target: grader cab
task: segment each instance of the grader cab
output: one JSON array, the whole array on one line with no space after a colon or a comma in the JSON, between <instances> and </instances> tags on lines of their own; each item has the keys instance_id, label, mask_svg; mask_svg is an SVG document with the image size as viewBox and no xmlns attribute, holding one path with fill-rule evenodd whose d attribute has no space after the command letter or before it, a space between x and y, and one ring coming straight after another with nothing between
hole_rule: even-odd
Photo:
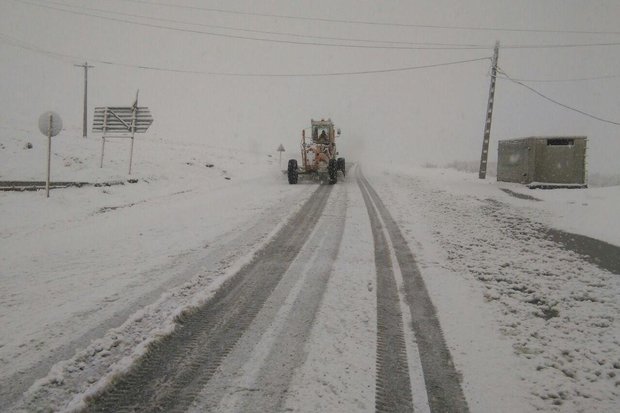
<instances>
[{"instance_id":1,"label":"grader cab","mask_svg":"<svg viewBox=\"0 0 620 413\"><path fill-rule=\"evenodd\" d=\"M336 138L340 135L340 129L336 129L331 119L317 121L311 120L310 136L306 136L306 129L302 130L301 149L301 166L296 159L289 159L287 172L289 184L297 184L300 175L310 177L321 182L327 182L334 185L337 182L339 170L345 176L345 158L337 158Z\"/></svg>"}]
</instances>

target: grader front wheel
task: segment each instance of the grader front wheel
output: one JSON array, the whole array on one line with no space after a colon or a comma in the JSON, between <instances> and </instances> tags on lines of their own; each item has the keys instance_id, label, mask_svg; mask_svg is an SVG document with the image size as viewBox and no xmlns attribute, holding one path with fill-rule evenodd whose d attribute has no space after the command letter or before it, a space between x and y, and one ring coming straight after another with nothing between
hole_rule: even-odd
<instances>
[{"instance_id":1,"label":"grader front wheel","mask_svg":"<svg viewBox=\"0 0 620 413\"><path fill-rule=\"evenodd\" d=\"M288 168L287 172L288 180L289 184L297 184L298 180L298 169L297 160L293 159L290 159L288 163Z\"/></svg>"},{"instance_id":2,"label":"grader front wheel","mask_svg":"<svg viewBox=\"0 0 620 413\"><path fill-rule=\"evenodd\" d=\"M332 185L336 183L337 183L337 173L338 169L337 160L335 159L330 159L328 166L329 184Z\"/></svg>"}]
</instances>

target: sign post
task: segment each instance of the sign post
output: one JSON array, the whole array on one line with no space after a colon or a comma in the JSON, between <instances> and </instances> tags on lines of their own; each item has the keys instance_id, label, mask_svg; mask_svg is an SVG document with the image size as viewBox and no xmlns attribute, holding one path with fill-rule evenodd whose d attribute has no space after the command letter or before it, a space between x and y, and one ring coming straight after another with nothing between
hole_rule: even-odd
<instances>
[{"instance_id":1,"label":"sign post","mask_svg":"<svg viewBox=\"0 0 620 413\"><path fill-rule=\"evenodd\" d=\"M136 120L138 105L138 101L139 89L136 94L136 98L134 103L132 106L132 115L130 128L131 130L131 146L130 151L129 170L128 174L131 175L131 173L133 154L134 142L136 126Z\"/></svg>"},{"instance_id":2,"label":"sign post","mask_svg":"<svg viewBox=\"0 0 620 413\"><path fill-rule=\"evenodd\" d=\"M58 114L51 111L49 111L42 114L39 119L39 131L48 137L47 171L46 182L46 197L49 198L50 179L51 171L51 137L58 135L62 128L62 120Z\"/></svg>"},{"instance_id":3,"label":"sign post","mask_svg":"<svg viewBox=\"0 0 620 413\"><path fill-rule=\"evenodd\" d=\"M281 168L281 160L282 152L286 151L285 150L282 144L280 144L277 150L279 153L279 164Z\"/></svg>"}]
</instances>

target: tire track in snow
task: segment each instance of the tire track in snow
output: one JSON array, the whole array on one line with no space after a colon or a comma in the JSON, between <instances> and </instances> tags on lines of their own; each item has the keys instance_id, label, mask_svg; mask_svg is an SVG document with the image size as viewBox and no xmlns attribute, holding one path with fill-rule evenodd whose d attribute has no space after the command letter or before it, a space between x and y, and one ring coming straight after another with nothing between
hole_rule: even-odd
<instances>
[{"instance_id":1,"label":"tire track in snow","mask_svg":"<svg viewBox=\"0 0 620 413\"><path fill-rule=\"evenodd\" d=\"M64 370L63 386L43 385L34 392L22 397L37 380L51 373L50 368L59 363L64 363L76 358L78 353L89 347L94 347L93 341L103 340L112 333L107 330L128 328L118 333L123 337L141 337L149 332L149 323L135 323L130 327L125 323L134 313L158 304L162 311L156 310L160 320L165 321L165 315L175 307L188 305L189 299L173 304L177 289L198 291L207 287L219 277L225 274L232 275L228 269L251 256L251 251L259 251L298 211L313 193L304 194L302 202L296 197L300 205L294 207L291 202L295 196L292 191L283 202L273 205L261 212L258 221L251 220L232 228L218 236L205 246L175 255L170 255L171 261L136 274L136 280L130 287L141 291L139 295L120 297L117 293L113 297L125 303L120 306L116 305L113 315L101 318L92 328L73 340L56 348L52 347L44 359L34 360L32 366L18 371L7 378L0 378L0 412L18 410L33 411L44 408L58 410L72 399L77 402L74 395L81 392L83 383L108 374L109 369L124 357L123 347L132 347L133 340L121 338L122 344L115 348L119 353L105 357L105 361L95 356L83 361L87 366L80 373ZM84 312L76 313L75 317L82 319L102 310L98 307ZM167 279L160 280L160 273L168 273ZM154 279L147 287L143 281L148 279ZM52 330L63 329L59 326L53 326ZM170 292L169 299L164 298L166 292Z\"/></svg>"},{"instance_id":2,"label":"tire track in snow","mask_svg":"<svg viewBox=\"0 0 620 413\"><path fill-rule=\"evenodd\" d=\"M284 403L288 399L290 383L294 374L305 361L308 352L306 347L336 259L344 231L347 190L338 184L334 189L319 221L306 242L259 313L214 376L191 406L190 412L216 411L221 412L276 412L284 410Z\"/></svg>"},{"instance_id":3,"label":"tire track in snow","mask_svg":"<svg viewBox=\"0 0 620 413\"><path fill-rule=\"evenodd\" d=\"M407 303L410 309L414 332L419 350L424 377L426 385L429 405L431 412L469 412L468 406L460 384L460 377L453 364L451 356L444 339L434 306L431 301L413 255L398 226L376 192L364 177L360 176L359 186L362 190L372 224L376 244L383 250L381 225L372 206L373 201L384 223L392 243L402 275ZM385 386L385 380L389 383L400 380L405 380L410 383L409 375L405 378L398 378L403 366L395 367L395 371L388 371L382 375L378 365L377 392L377 411L405 411L406 401L390 401L391 397L406 397L407 393L403 395L393 393L399 389L398 382ZM386 357L394 357L394 353L400 353L404 348L400 349L398 339L391 339L397 346ZM390 262L383 258L383 263L390 266L389 271L394 279ZM380 284L378 284L377 298L380 311ZM386 400L392 404L389 409L384 409ZM385 355L378 359L378 363L385 362ZM377 261L378 282L380 274L379 261ZM404 407L398 410L399 402ZM402 318L398 312L401 325L402 327ZM409 398L411 394L409 385L408 392ZM399 299L396 293L395 300ZM405 358L404 365L408 363ZM392 393L386 393L389 389Z\"/></svg>"},{"instance_id":4,"label":"tire track in snow","mask_svg":"<svg viewBox=\"0 0 620 413\"><path fill-rule=\"evenodd\" d=\"M399 296L388 243L384 233L382 225L372 203L367 189L358 177L358 182L369 215L375 248L375 261L377 276L377 286L376 290L377 302L377 362L376 393L375 408L376 412L413 412L413 403L406 348L404 337L402 315L400 308Z\"/></svg>"},{"instance_id":5,"label":"tire track in snow","mask_svg":"<svg viewBox=\"0 0 620 413\"><path fill-rule=\"evenodd\" d=\"M207 304L180 317L178 326L173 333L150 346L146 353L126 375L119 377L104 391L91 399L86 409L90 411L168 411L183 411L188 407L212 376L254 319L307 240L321 215L331 191L332 186L320 186L295 217L274 237L273 241L260 251L252 262L241 270L224 285Z\"/></svg>"}]
</instances>

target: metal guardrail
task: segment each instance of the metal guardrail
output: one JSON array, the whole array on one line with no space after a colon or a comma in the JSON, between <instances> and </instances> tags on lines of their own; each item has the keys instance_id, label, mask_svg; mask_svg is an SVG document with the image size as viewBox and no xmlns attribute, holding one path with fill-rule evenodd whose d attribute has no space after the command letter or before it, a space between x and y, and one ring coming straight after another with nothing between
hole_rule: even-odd
<instances>
[{"instance_id":1,"label":"metal guardrail","mask_svg":"<svg viewBox=\"0 0 620 413\"><path fill-rule=\"evenodd\" d=\"M34 191L46 188L46 181L0 181L0 191L15 191L19 192L28 191ZM58 189L72 187L82 187L86 186L103 187L119 185L123 185L126 183L137 183L138 179L130 179L126 181L89 182L77 182L73 181L61 182L50 182L50 189Z\"/></svg>"}]
</instances>

